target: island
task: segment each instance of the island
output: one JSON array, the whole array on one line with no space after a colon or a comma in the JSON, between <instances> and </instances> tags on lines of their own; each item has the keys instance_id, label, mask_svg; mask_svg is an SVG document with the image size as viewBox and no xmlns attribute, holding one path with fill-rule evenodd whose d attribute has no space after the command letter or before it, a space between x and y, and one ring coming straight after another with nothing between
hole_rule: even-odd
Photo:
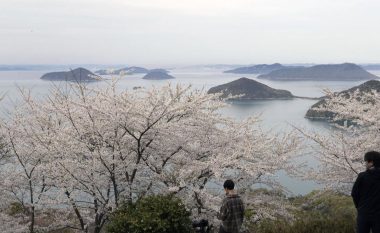
<instances>
[{"instance_id":1,"label":"island","mask_svg":"<svg viewBox=\"0 0 380 233\"><path fill-rule=\"evenodd\" d=\"M224 71L224 73L244 74L266 74L276 70L282 69L287 67L282 65L278 63L276 63L269 65L265 64L253 65L255 66L242 67L230 70Z\"/></svg>"},{"instance_id":2,"label":"island","mask_svg":"<svg viewBox=\"0 0 380 233\"><path fill-rule=\"evenodd\" d=\"M377 79L378 77L368 72L361 67L355 64L351 63L344 63L342 64L337 64L317 65L310 67L296 67L286 68L278 70L273 71L267 74L263 74L257 77L261 79L266 79L282 81L288 80L291 81L303 80L320 81L355 81Z\"/></svg>"},{"instance_id":3,"label":"island","mask_svg":"<svg viewBox=\"0 0 380 233\"><path fill-rule=\"evenodd\" d=\"M327 97L325 96L319 101L310 107L305 116L305 118L307 118L313 120L332 120L335 115L333 112L329 111L318 111L317 109L322 106L326 103ZM362 84L349 89L337 93L348 97L348 96L353 94L356 91L367 93L374 90L380 92L380 81L376 80L371 80Z\"/></svg>"},{"instance_id":4,"label":"island","mask_svg":"<svg viewBox=\"0 0 380 233\"><path fill-rule=\"evenodd\" d=\"M380 70L380 64L364 64L366 65L361 65L362 68L366 70L371 70L376 71Z\"/></svg>"},{"instance_id":5,"label":"island","mask_svg":"<svg viewBox=\"0 0 380 233\"><path fill-rule=\"evenodd\" d=\"M172 76L167 73L167 71L160 69L156 69L151 71L143 77L143 79L150 80L163 80L170 79L174 79L176 78Z\"/></svg>"},{"instance_id":6,"label":"island","mask_svg":"<svg viewBox=\"0 0 380 233\"><path fill-rule=\"evenodd\" d=\"M113 70L111 69L104 69L100 70L97 70L93 73L100 75L109 75L113 74Z\"/></svg>"},{"instance_id":7,"label":"island","mask_svg":"<svg viewBox=\"0 0 380 233\"><path fill-rule=\"evenodd\" d=\"M112 69L107 69L99 70L95 71L96 74L103 75L125 75L142 74L146 74L153 71L159 70L163 72L169 72L163 69L154 69L150 70L142 67L133 66L131 67L126 67L114 70Z\"/></svg>"},{"instance_id":8,"label":"island","mask_svg":"<svg viewBox=\"0 0 380 233\"><path fill-rule=\"evenodd\" d=\"M257 81L243 77L243 78L238 79L228 83L211 88L208 92L209 94L222 93L221 98L226 98L230 96L239 96L233 100L255 100L278 99L290 99L294 98L291 92L285 90L275 89L268 86Z\"/></svg>"},{"instance_id":9,"label":"island","mask_svg":"<svg viewBox=\"0 0 380 233\"><path fill-rule=\"evenodd\" d=\"M141 67L131 66L133 67L126 67L114 70L112 69L104 70L99 70L95 71L96 74L103 75L123 75L140 74L144 74L149 72L149 70Z\"/></svg>"},{"instance_id":10,"label":"island","mask_svg":"<svg viewBox=\"0 0 380 233\"><path fill-rule=\"evenodd\" d=\"M62 81L83 82L91 82L98 81L102 80L102 78L94 74L88 70L80 67L73 70L68 71L56 72L52 72L44 74L41 78L42 80L53 81Z\"/></svg>"}]
</instances>

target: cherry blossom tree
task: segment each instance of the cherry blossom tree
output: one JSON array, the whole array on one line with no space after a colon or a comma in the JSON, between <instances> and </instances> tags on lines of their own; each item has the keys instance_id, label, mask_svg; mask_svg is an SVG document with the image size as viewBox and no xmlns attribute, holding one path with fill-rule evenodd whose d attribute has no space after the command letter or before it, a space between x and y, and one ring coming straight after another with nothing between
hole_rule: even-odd
<instances>
[{"instance_id":1,"label":"cherry blossom tree","mask_svg":"<svg viewBox=\"0 0 380 233\"><path fill-rule=\"evenodd\" d=\"M84 231L100 232L111 212L124 200L132 202L146 195L161 193L173 193L182 199L195 216L214 217L220 200L220 193L214 190L217 184L227 178L232 178L239 182L239 189L242 193L253 188L254 184L263 183L271 187L280 187L273 178L275 172L281 169L292 169L289 161L299 144L299 139L292 133L276 135L260 130L258 118L253 117L240 122L222 115L219 111L227 104L219 99L219 95L210 95L200 90L194 90L190 87L168 85L161 88L143 89L130 91L118 90L116 81L103 88L94 88L79 84L72 84L68 89L54 88L46 98L34 98L26 91L22 92L23 101L9 118L2 121L2 134L10 148L14 163L8 165L16 168L3 171L10 177L17 174L21 180L14 183L5 182L1 184L9 194L22 203L27 203L34 208L40 203L40 208L70 208L77 221L60 225ZM9 188L13 185L20 189L14 192ZM27 193L24 199L17 199L22 193ZM31 221L36 217L32 214Z\"/></svg>"},{"instance_id":2,"label":"cherry blossom tree","mask_svg":"<svg viewBox=\"0 0 380 233\"><path fill-rule=\"evenodd\" d=\"M40 146L34 140L25 133L35 128L33 127L41 127L38 132L45 133L46 128L40 125L32 126L28 123L33 122L34 115L29 112L22 113L17 111L12 119L6 123L2 122L2 148L4 157L6 157L8 162L3 164L0 170L0 172L2 179L0 183L2 190L3 198L7 197L9 203L15 201L21 204L24 209L29 213L29 226L30 232L34 232L36 207L43 198L44 194L49 188L46 182L45 168L42 167L46 154L41 152L38 148Z\"/></svg>"},{"instance_id":3,"label":"cherry blossom tree","mask_svg":"<svg viewBox=\"0 0 380 233\"><path fill-rule=\"evenodd\" d=\"M8 214L1 212L0 213L0 231L2 232L6 232L23 233L28 231L28 225L23 223L22 224L22 219L16 218L8 215Z\"/></svg>"},{"instance_id":4,"label":"cherry blossom tree","mask_svg":"<svg viewBox=\"0 0 380 233\"><path fill-rule=\"evenodd\" d=\"M351 188L359 172L364 171L363 156L367 151L380 149L380 136L379 132L380 126L380 98L379 93L372 91L356 91L350 94L346 93L340 94L327 91L326 103L315 110L320 111L330 111L334 117L329 121L336 127L327 134L308 132L304 130L299 130L314 143L313 149L317 152L316 157L320 162L320 166L316 169L307 172L307 177L318 181L324 184L328 187L348 192Z\"/></svg>"}]
</instances>

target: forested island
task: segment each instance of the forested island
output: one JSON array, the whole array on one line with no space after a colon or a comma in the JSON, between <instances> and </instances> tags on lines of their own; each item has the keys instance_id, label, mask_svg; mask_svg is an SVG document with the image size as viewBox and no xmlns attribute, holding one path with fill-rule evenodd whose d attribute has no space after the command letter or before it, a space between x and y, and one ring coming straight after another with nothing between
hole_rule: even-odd
<instances>
[{"instance_id":1,"label":"forested island","mask_svg":"<svg viewBox=\"0 0 380 233\"><path fill-rule=\"evenodd\" d=\"M326 100L329 98L325 96L319 101L310 107L305 116L306 118L314 120L329 120L333 118L335 114L334 112L330 111L324 111L318 110L318 108L323 107L324 104L326 104ZM374 91L380 92L380 81L376 80L371 80L362 84L340 92L336 93L336 95L342 95L347 98L352 95L357 91L362 94L364 93L368 93Z\"/></svg>"},{"instance_id":2,"label":"forested island","mask_svg":"<svg viewBox=\"0 0 380 233\"><path fill-rule=\"evenodd\" d=\"M225 98L229 96L239 96L233 99L237 100L251 100L274 99L289 99L294 97L291 92L285 90L275 89L254 80L243 77L237 80L221 85L211 88L208 92L209 94L222 93L221 98Z\"/></svg>"},{"instance_id":3,"label":"forested island","mask_svg":"<svg viewBox=\"0 0 380 233\"><path fill-rule=\"evenodd\" d=\"M156 69L156 70L151 71L143 77L143 79L150 80L162 80L171 79L175 79L175 77L171 75L170 75L164 70L160 69Z\"/></svg>"},{"instance_id":4,"label":"forested island","mask_svg":"<svg viewBox=\"0 0 380 233\"><path fill-rule=\"evenodd\" d=\"M314 81L351 81L368 80L380 78L368 72L361 67L355 64L351 63L344 63L342 64L337 64L317 65L310 67L294 67L281 69L273 71L267 74L262 74L257 78L283 81L311 80Z\"/></svg>"},{"instance_id":5,"label":"forested island","mask_svg":"<svg viewBox=\"0 0 380 233\"><path fill-rule=\"evenodd\" d=\"M84 82L90 82L99 81L102 79L101 78L90 71L84 68L78 68L69 71L53 72L48 73L44 74L41 78L42 80L55 81L63 81Z\"/></svg>"}]
</instances>

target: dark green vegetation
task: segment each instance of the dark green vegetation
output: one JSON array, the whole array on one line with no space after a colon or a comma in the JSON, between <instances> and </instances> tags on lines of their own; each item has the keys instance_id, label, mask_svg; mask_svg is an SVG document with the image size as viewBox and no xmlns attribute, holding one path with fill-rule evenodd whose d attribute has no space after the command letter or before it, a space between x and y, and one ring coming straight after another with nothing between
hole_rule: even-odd
<instances>
[{"instance_id":1,"label":"dark green vegetation","mask_svg":"<svg viewBox=\"0 0 380 233\"><path fill-rule=\"evenodd\" d=\"M251 79L245 78L240 78L240 79L221 85L212 88L207 92L210 94L218 93L222 93L221 98L225 98L232 94L232 96L243 95L233 99L240 100L251 100L274 99L289 99L294 97L290 92L286 90L274 89L266 85Z\"/></svg>"},{"instance_id":2,"label":"dark green vegetation","mask_svg":"<svg viewBox=\"0 0 380 233\"><path fill-rule=\"evenodd\" d=\"M294 210L295 218L293 222L286 221L285 219L267 220L262 221L250 227L250 232L259 233L279 233L277 232L286 233L355 233L356 219L356 211L350 196L329 191L327 192L316 192L316 191L304 196L289 199L289 201L297 208Z\"/></svg>"},{"instance_id":3,"label":"dark green vegetation","mask_svg":"<svg viewBox=\"0 0 380 233\"><path fill-rule=\"evenodd\" d=\"M318 108L323 106L326 102L326 97L324 97L324 98L313 105L310 108L307 112L305 116L306 118L314 120L330 120L334 117L335 113L328 111L321 111L315 110ZM349 96L354 94L355 91L358 91L362 93L369 93L367 92L375 91L380 92L380 81L376 80L371 80L362 84L349 89L338 93L336 94L340 95Z\"/></svg>"},{"instance_id":4,"label":"dark green vegetation","mask_svg":"<svg viewBox=\"0 0 380 233\"><path fill-rule=\"evenodd\" d=\"M257 77L260 78L274 80L295 80L293 81L300 80L323 81L353 81L366 80L377 79L378 77L368 72L361 67L357 65L350 63L343 63L345 64L322 65L318 65L310 67L294 67L281 69L273 71L267 74L263 74Z\"/></svg>"},{"instance_id":5,"label":"dark green vegetation","mask_svg":"<svg viewBox=\"0 0 380 233\"><path fill-rule=\"evenodd\" d=\"M184 233L193 232L191 223L190 214L180 200L174 197L168 196L149 196L151 197L146 197L132 204L129 203L125 204L120 208L111 216L110 221L106 227L106 231L110 233L180 233L178 232Z\"/></svg>"},{"instance_id":6,"label":"dark green vegetation","mask_svg":"<svg viewBox=\"0 0 380 233\"><path fill-rule=\"evenodd\" d=\"M18 214L24 214L22 213L26 212L26 208L25 210L24 208L21 204L17 202L14 202L10 204L7 210L7 213L12 216L14 216Z\"/></svg>"},{"instance_id":7,"label":"dark green vegetation","mask_svg":"<svg viewBox=\"0 0 380 233\"><path fill-rule=\"evenodd\" d=\"M99 81L101 78L88 70L83 68L79 68L69 71L56 72L52 72L44 74L41 78L42 80L55 81L62 81L83 82L88 82Z\"/></svg>"}]
</instances>

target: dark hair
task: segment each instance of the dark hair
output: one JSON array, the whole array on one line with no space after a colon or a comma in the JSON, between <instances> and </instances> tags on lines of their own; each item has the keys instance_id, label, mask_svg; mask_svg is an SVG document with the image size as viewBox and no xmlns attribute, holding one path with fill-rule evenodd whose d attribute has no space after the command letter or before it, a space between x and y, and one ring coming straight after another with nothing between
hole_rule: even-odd
<instances>
[{"instance_id":1,"label":"dark hair","mask_svg":"<svg viewBox=\"0 0 380 233\"><path fill-rule=\"evenodd\" d=\"M234 182L231 180L226 180L224 183L223 187L226 189L231 190L233 190L235 185L234 186Z\"/></svg>"},{"instance_id":2,"label":"dark hair","mask_svg":"<svg viewBox=\"0 0 380 233\"><path fill-rule=\"evenodd\" d=\"M373 162L373 165L376 167L380 167L380 153L376 151L370 151L366 153L364 157L364 160L368 162Z\"/></svg>"}]
</instances>

